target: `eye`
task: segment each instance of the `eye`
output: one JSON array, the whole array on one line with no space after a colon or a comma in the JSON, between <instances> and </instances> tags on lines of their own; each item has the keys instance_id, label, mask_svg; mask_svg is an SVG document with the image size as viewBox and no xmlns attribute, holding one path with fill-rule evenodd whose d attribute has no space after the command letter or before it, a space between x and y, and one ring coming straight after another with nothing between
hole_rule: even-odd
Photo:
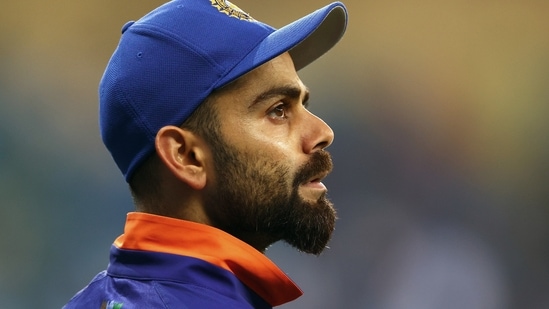
<instances>
[{"instance_id":1,"label":"eye","mask_svg":"<svg viewBox=\"0 0 549 309\"><path fill-rule=\"evenodd\" d=\"M275 118L283 119L287 118L287 108L286 104L282 103L273 107L268 113L269 116Z\"/></svg>"}]
</instances>

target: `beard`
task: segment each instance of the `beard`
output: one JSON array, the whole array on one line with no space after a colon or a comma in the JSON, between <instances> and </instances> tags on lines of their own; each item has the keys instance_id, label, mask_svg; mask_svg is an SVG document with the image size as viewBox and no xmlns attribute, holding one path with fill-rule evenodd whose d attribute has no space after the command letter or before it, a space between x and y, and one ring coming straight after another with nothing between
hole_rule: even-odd
<instances>
[{"instance_id":1,"label":"beard","mask_svg":"<svg viewBox=\"0 0 549 309\"><path fill-rule=\"evenodd\" d=\"M318 255L326 248L335 227L336 211L324 193L316 200L310 201L303 199L299 193L299 187L320 173L332 171L332 162L329 153L323 150L312 154L308 162L298 168L293 176L288 165L263 153L247 153L236 149L217 137L212 148L214 157L215 179L211 192L208 191L206 205L213 225L252 245L262 251L272 243L282 240L302 252Z\"/></svg>"}]
</instances>

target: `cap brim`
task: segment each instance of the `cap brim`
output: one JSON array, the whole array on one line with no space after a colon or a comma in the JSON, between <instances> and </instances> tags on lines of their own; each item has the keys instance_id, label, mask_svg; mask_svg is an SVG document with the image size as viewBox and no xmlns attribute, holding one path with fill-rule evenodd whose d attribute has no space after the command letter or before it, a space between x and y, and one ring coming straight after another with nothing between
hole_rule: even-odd
<instances>
[{"instance_id":1,"label":"cap brim","mask_svg":"<svg viewBox=\"0 0 549 309\"><path fill-rule=\"evenodd\" d=\"M342 2L334 2L314 12L275 31L269 35L232 69L225 77L221 78L215 88L219 88L225 85L261 65L286 52L290 52L296 70L300 70L321 56L333 47L341 38L345 32L347 23L347 11Z\"/></svg>"}]
</instances>

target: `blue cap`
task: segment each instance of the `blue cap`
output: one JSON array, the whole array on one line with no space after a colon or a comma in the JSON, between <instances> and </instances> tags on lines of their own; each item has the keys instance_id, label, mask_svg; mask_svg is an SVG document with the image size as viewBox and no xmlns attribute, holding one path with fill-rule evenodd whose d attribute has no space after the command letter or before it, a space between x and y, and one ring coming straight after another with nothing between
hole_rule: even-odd
<instances>
[{"instance_id":1,"label":"blue cap","mask_svg":"<svg viewBox=\"0 0 549 309\"><path fill-rule=\"evenodd\" d=\"M278 30L254 19L227 0L173 0L159 7L135 22L130 22L123 26L121 40L107 66L99 86L99 114L100 130L103 141L128 183L138 166L155 151L154 143L157 132L163 127L169 125L180 126L204 100L213 91L227 84L266 62L288 51L292 57L296 70L301 69L325 53L339 41L346 29L347 15L345 6L339 2L332 3Z\"/></svg>"}]
</instances>

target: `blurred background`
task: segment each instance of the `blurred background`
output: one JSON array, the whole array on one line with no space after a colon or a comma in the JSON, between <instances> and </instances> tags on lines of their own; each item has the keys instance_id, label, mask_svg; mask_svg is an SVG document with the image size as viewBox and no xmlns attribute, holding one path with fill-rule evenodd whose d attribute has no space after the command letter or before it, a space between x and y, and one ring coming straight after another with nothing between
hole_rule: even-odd
<instances>
[{"instance_id":1,"label":"blurred background","mask_svg":"<svg viewBox=\"0 0 549 309\"><path fill-rule=\"evenodd\" d=\"M340 218L329 250L318 258L299 253L283 243L274 245L267 254L302 287L304 296L282 308L473 309L549 308L549 120L549 1L539 0L415 0L346 0L350 17L347 34L336 48L299 74L312 91L311 109L332 126L337 137L330 148L336 168L326 181ZM136 20L163 1L28 1L3 1L0 20L0 308L59 308L108 264L109 245L122 231L126 213L133 209L126 184L98 137L97 85L120 36L120 29L127 20ZM257 19L281 27L330 1L263 1L241 0L235 3Z\"/></svg>"}]
</instances>

